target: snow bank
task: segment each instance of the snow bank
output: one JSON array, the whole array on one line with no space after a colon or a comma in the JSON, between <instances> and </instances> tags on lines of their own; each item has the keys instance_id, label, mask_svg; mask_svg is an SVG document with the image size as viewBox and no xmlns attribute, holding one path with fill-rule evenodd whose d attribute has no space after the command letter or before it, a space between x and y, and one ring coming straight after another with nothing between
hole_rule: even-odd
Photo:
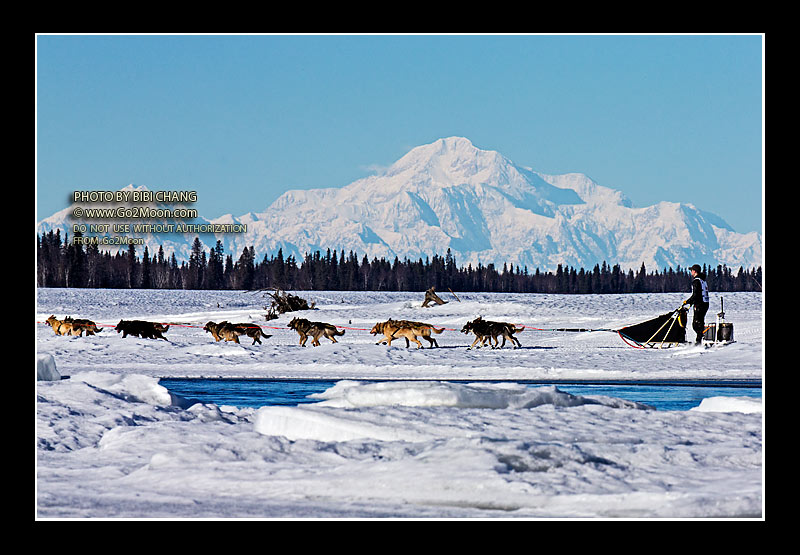
<instances>
[{"instance_id":1,"label":"snow bank","mask_svg":"<svg viewBox=\"0 0 800 555\"><path fill-rule=\"evenodd\" d=\"M738 397L710 397L702 400L700 405L689 410L700 412L730 412L753 413L762 413L762 398Z\"/></svg>"},{"instance_id":2,"label":"snow bank","mask_svg":"<svg viewBox=\"0 0 800 555\"><path fill-rule=\"evenodd\" d=\"M506 518L646 518L759 517L762 513L762 426L760 414L641 410L615 400L568 395L550 386L526 395L513 384L442 384L437 382L339 383L317 397L319 402L290 407L223 410L215 405L198 403L183 411L153 378L132 374L85 372L57 381L42 381L37 386L37 515L41 518L181 518L371 517Z\"/></svg>"},{"instance_id":3,"label":"snow bank","mask_svg":"<svg viewBox=\"0 0 800 555\"><path fill-rule=\"evenodd\" d=\"M89 371L76 374L70 378L77 382L81 382L117 395L128 402L138 402L160 407L177 406L183 408L188 408L196 403L192 401L171 393L163 386L159 384L158 378L135 374L131 375Z\"/></svg>"},{"instance_id":4,"label":"snow bank","mask_svg":"<svg viewBox=\"0 0 800 555\"><path fill-rule=\"evenodd\" d=\"M57 370L55 360L53 356L49 354L37 354L36 364L37 362L37 381L51 381L60 380L61 376Z\"/></svg>"},{"instance_id":5,"label":"snow bank","mask_svg":"<svg viewBox=\"0 0 800 555\"><path fill-rule=\"evenodd\" d=\"M556 386L529 388L523 384L511 383L486 384L480 383L467 384L427 381L407 381L368 383L344 380L322 393L310 395L310 398L323 399L318 405L351 408L382 406L445 407L504 409L522 409L548 404L561 407L571 407L586 404L606 404L619 407L626 406L632 408L651 408L642 404L604 397L577 396L561 391Z\"/></svg>"},{"instance_id":6,"label":"snow bank","mask_svg":"<svg viewBox=\"0 0 800 555\"><path fill-rule=\"evenodd\" d=\"M290 440L307 439L321 441L347 441L366 438L382 441L403 441L418 442L432 439L431 436L398 426L372 423L347 413L335 412L323 412L310 408L274 406L261 408L257 411L254 423L255 432L268 436L281 436Z\"/></svg>"},{"instance_id":7,"label":"snow bank","mask_svg":"<svg viewBox=\"0 0 800 555\"><path fill-rule=\"evenodd\" d=\"M274 406L258 408L254 424L255 431L265 435L283 436L292 439L309 439L323 441L343 441L368 438L389 441L420 441L430 439L436 435L411 427L408 422L386 419L376 422L365 419L363 412L324 409L367 409L379 407L414 407L428 409L444 408L459 409L498 409L521 410L547 405L555 407L576 407L584 405L601 405L609 407L648 410L653 408L643 404L604 396L578 396L563 392L552 386L532 389L523 385L511 383L489 384L463 384L427 381L409 381L366 383L346 380L339 382L325 392L310 395L311 398L321 399L320 403L299 405L295 407Z\"/></svg>"}]
</instances>

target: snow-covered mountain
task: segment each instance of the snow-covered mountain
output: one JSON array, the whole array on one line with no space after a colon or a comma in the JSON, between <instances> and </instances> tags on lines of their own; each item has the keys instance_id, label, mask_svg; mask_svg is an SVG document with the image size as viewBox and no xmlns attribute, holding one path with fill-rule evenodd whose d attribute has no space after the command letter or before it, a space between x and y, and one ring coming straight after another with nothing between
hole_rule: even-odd
<instances>
[{"instance_id":1,"label":"snow-covered mountain","mask_svg":"<svg viewBox=\"0 0 800 555\"><path fill-rule=\"evenodd\" d=\"M246 223L247 233L141 234L153 254L161 244L168 256L174 249L177 259L187 259L195 236L199 237L208 251L220 238L226 252L237 258L245 246L253 246L258 260L282 249L284 256L294 255L298 260L315 251L337 250L386 259L419 259L450 251L459 266L509 263L547 272L560 264L587 269L604 261L636 270L644 263L649 270L700 264L754 267L762 264L762 239L759 233L736 234L720 217L689 204L665 202L642 208L634 207L621 192L599 185L583 174L546 175L515 164L497 152L478 149L467 138L449 137L413 149L381 174L363 178L343 187L288 191L262 212L216 218L209 223ZM72 234L72 206L37 224L40 235L57 227Z\"/></svg>"}]
</instances>

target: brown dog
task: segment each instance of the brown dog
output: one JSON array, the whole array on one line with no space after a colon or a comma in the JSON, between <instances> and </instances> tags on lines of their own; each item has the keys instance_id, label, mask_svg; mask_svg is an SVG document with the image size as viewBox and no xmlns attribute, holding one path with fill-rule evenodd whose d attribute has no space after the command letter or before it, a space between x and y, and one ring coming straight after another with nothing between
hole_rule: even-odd
<instances>
[{"instance_id":1,"label":"brown dog","mask_svg":"<svg viewBox=\"0 0 800 555\"><path fill-rule=\"evenodd\" d=\"M431 330L436 334L441 334L445 328L438 329L430 324L405 320L396 320L390 319L385 322L376 323L370 332L372 335L385 334L383 338L375 344L386 342L389 347L393 339L400 337L406 338L406 348L410 345L409 340L417 343L419 349L423 346L417 337L423 337L430 343L429 347L439 346L437 340L431 336Z\"/></svg>"},{"instance_id":2,"label":"brown dog","mask_svg":"<svg viewBox=\"0 0 800 555\"><path fill-rule=\"evenodd\" d=\"M68 317L63 320L56 319L55 315L51 315L46 321L47 324L51 326L56 335L80 336L82 332L82 328L77 328L73 325L73 321Z\"/></svg>"},{"instance_id":3,"label":"brown dog","mask_svg":"<svg viewBox=\"0 0 800 555\"><path fill-rule=\"evenodd\" d=\"M475 334L475 341L467 348L472 349L479 341L480 343L479 347L483 347L488 338L491 347L491 337L489 336L485 327L481 325L482 318L478 317L476 320L467 322L462 328L461 333L467 334L471 332Z\"/></svg>"},{"instance_id":4,"label":"brown dog","mask_svg":"<svg viewBox=\"0 0 800 555\"><path fill-rule=\"evenodd\" d=\"M261 344L260 337L268 338L272 336L264 334L260 326L253 323L239 323L233 324L226 321L216 323L210 320L203 328L206 332L210 332L216 341L224 340L239 343L238 336L245 335L253 339L253 345L257 342Z\"/></svg>"},{"instance_id":5,"label":"brown dog","mask_svg":"<svg viewBox=\"0 0 800 555\"><path fill-rule=\"evenodd\" d=\"M202 329L206 332L210 332L217 343L221 339L219 332L220 327L227 322L217 323L213 321L208 321Z\"/></svg>"},{"instance_id":6,"label":"brown dog","mask_svg":"<svg viewBox=\"0 0 800 555\"><path fill-rule=\"evenodd\" d=\"M329 339L334 343L338 343L334 337L344 335L345 331L338 332L336 327L330 324L321 322L312 322L306 319L294 318L289 322L288 327L297 331L300 337L299 345L304 346L309 336L312 336L312 346L320 346L319 338L323 336Z\"/></svg>"},{"instance_id":7,"label":"brown dog","mask_svg":"<svg viewBox=\"0 0 800 555\"><path fill-rule=\"evenodd\" d=\"M205 332L210 332L217 343L221 340L239 343L238 337L239 333L235 329L229 322L225 321L218 323L210 321L203 328Z\"/></svg>"},{"instance_id":8,"label":"brown dog","mask_svg":"<svg viewBox=\"0 0 800 555\"><path fill-rule=\"evenodd\" d=\"M65 322L71 322L73 330L77 330L79 335L83 332L85 332L87 336L92 335L101 331L93 321L86 319L73 319L69 316L65 318Z\"/></svg>"}]
</instances>

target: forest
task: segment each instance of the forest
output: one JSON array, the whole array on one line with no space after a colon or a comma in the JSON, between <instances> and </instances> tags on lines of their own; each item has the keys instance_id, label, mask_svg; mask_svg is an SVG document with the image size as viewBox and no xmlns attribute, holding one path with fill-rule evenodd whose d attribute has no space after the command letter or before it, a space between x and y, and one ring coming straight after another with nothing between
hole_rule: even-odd
<instances>
[{"instance_id":1,"label":"forest","mask_svg":"<svg viewBox=\"0 0 800 555\"><path fill-rule=\"evenodd\" d=\"M282 250L258 259L253 247L246 247L237 258L224 252L220 241L206 252L198 237L194 240L189 260L178 262L174 254L166 257L161 246L157 253L150 253L146 245L140 254L133 244L114 254L100 250L97 245L74 244L52 230L43 236L37 235L37 287L242 290L280 289L284 290L353 291L424 291L434 286L438 291L582 294L671 292L689 292L691 280L688 266L700 261L687 261L687 267L665 268L648 271L643 264L636 272L603 262L588 270L560 264L554 272L505 264L500 269L493 264L459 266L449 250L445 256L434 255L423 260L368 258L352 252L332 251L307 253L301 262L292 256L284 257ZM762 267L731 269L724 265L708 266L702 264L711 292L762 291Z\"/></svg>"}]
</instances>

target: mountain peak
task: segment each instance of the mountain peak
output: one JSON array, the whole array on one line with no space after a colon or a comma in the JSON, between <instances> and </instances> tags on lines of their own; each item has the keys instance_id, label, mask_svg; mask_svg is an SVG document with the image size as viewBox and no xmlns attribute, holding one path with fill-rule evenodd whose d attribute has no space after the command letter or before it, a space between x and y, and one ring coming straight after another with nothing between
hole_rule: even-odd
<instances>
[{"instance_id":1,"label":"mountain peak","mask_svg":"<svg viewBox=\"0 0 800 555\"><path fill-rule=\"evenodd\" d=\"M493 151L485 151L478 148L468 139L463 137L453 136L451 137L441 138L429 144L419 146L414 148L405 156L398 161L399 162L406 158L411 158L415 159L444 157L452 159L457 158L465 159L477 157L485 154L498 155Z\"/></svg>"},{"instance_id":2,"label":"mountain peak","mask_svg":"<svg viewBox=\"0 0 800 555\"><path fill-rule=\"evenodd\" d=\"M464 137L455 136L445 138L441 138L437 140L432 144L439 148L447 150L477 150L477 149L470 140Z\"/></svg>"},{"instance_id":3,"label":"mountain peak","mask_svg":"<svg viewBox=\"0 0 800 555\"><path fill-rule=\"evenodd\" d=\"M491 181L491 176L506 173L513 164L496 152L478 149L468 138L454 136L454 137L441 138L429 144L419 146L414 148L396 162L386 171L385 176L390 177L402 175L405 181L410 184L421 182L431 185L445 186L453 184L469 183L473 184Z\"/></svg>"}]
</instances>

